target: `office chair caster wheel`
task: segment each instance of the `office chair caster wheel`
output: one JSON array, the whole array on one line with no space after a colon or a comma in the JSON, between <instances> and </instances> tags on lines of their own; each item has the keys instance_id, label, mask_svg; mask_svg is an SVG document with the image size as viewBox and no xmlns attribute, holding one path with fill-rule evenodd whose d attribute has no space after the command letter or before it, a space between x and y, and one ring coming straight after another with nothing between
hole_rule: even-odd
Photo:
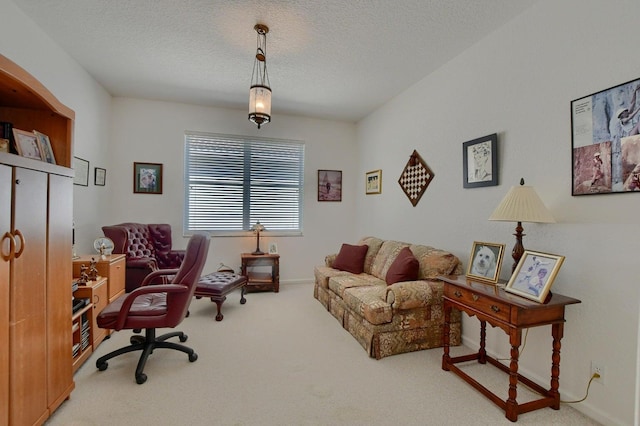
<instances>
[{"instance_id":1,"label":"office chair caster wheel","mask_svg":"<svg viewBox=\"0 0 640 426\"><path fill-rule=\"evenodd\" d=\"M183 334L179 336L180 343L181 342L186 342L188 338L189 337L185 334Z\"/></svg>"},{"instance_id":2,"label":"office chair caster wheel","mask_svg":"<svg viewBox=\"0 0 640 426\"><path fill-rule=\"evenodd\" d=\"M140 344L145 342L145 337L141 335L134 335L130 337L130 342L132 345L135 344Z\"/></svg>"},{"instance_id":3,"label":"office chair caster wheel","mask_svg":"<svg viewBox=\"0 0 640 426\"><path fill-rule=\"evenodd\" d=\"M98 363L97 361L96 366L99 371L105 371L108 367L108 363L106 362Z\"/></svg>"},{"instance_id":4,"label":"office chair caster wheel","mask_svg":"<svg viewBox=\"0 0 640 426\"><path fill-rule=\"evenodd\" d=\"M145 383L147 379L147 375L143 373L139 373L141 374L136 374L136 380L137 384L141 384Z\"/></svg>"},{"instance_id":5,"label":"office chair caster wheel","mask_svg":"<svg viewBox=\"0 0 640 426\"><path fill-rule=\"evenodd\" d=\"M194 352L194 353L189 355L189 360L190 362L194 362L198 359L198 355Z\"/></svg>"}]
</instances>

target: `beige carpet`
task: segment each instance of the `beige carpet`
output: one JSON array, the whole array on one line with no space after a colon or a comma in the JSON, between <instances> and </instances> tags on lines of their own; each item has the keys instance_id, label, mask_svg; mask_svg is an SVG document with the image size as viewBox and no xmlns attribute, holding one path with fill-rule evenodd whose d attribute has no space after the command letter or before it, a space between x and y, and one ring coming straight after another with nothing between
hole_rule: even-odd
<instances>
[{"instance_id":1,"label":"beige carpet","mask_svg":"<svg viewBox=\"0 0 640 426\"><path fill-rule=\"evenodd\" d=\"M239 292L229 296L223 307L224 321L215 322L215 304L206 299L192 300L190 316L178 327L189 335L188 343L199 355L197 362L189 363L186 354L160 348L150 357L145 370L149 380L143 385L135 384L134 373L139 353L128 354L112 359L107 370L102 373L95 368L95 360L101 355L126 344L131 332L118 332L101 344L92 356L75 374L76 388L70 397L48 421L49 425L368 425L488 425L511 424L499 408L454 374L440 370L441 348L393 356L377 361L368 357L364 350L312 296L313 288L308 284L281 285L280 293L250 293L244 306L239 304ZM520 415L517 425L598 425L564 403L560 410L544 409ZM493 367L474 364L467 366L481 382L502 397L507 394L508 376ZM519 386L519 403L532 398L523 386ZM456 354L470 349L455 348Z\"/></svg>"}]
</instances>

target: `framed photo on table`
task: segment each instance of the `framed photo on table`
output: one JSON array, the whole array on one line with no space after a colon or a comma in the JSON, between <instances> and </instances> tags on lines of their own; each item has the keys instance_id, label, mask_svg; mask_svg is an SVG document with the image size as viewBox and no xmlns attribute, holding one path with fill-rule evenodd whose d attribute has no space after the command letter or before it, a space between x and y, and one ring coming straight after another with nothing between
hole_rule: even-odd
<instances>
[{"instance_id":1,"label":"framed photo on table","mask_svg":"<svg viewBox=\"0 0 640 426\"><path fill-rule=\"evenodd\" d=\"M564 260L564 256L557 255L525 250L514 272L504 290L512 293L538 302L543 304L549 292L556 276Z\"/></svg>"},{"instance_id":2,"label":"framed photo on table","mask_svg":"<svg viewBox=\"0 0 640 426\"><path fill-rule=\"evenodd\" d=\"M472 278L495 284L498 282L503 259L505 244L500 244L474 241L468 264L466 276Z\"/></svg>"},{"instance_id":3,"label":"framed photo on table","mask_svg":"<svg viewBox=\"0 0 640 426\"><path fill-rule=\"evenodd\" d=\"M382 188L382 170L374 170L366 173L366 191L365 191L367 195L372 194L381 194Z\"/></svg>"},{"instance_id":4,"label":"framed photo on table","mask_svg":"<svg viewBox=\"0 0 640 426\"><path fill-rule=\"evenodd\" d=\"M24 157L39 160L43 160L42 155L40 147L36 135L32 132L28 132L23 130L15 129L14 127L13 131L16 149L19 154Z\"/></svg>"},{"instance_id":5,"label":"framed photo on table","mask_svg":"<svg viewBox=\"0 0 640 426\"><path fill-rule=\"evenodd\" d=\"M498 185L498 161L497 134L495 133L463 143L463 188L472 188Z\"/></svg>"},{"instance_id":6,"label":"framed photo on table","mask_svg":"<svg viewBox=\"0 0 640 426\"><path fill-rule=\"evenodd\" d=\"M163 164L157 163L148 163L134 162L133 182L134 188L133 192L137 193L162 194Z\"/></svg>"}]
</instances>

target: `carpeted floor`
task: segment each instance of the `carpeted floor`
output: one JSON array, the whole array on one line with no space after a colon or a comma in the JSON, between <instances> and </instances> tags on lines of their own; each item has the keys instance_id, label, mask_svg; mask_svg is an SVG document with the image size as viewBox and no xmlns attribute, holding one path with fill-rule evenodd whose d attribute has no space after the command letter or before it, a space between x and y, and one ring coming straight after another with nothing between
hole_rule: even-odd
<instances>
[{"instance_id":1,"label":"carpeted floor","mask_svg":"<svg viewBox=\"0 0 640 426\"><path fill-rule=\"evenodd\" d=\"M287 425L511 425L499 408L458 377L440 368L442 349L436 349L393 356L377 361L368 357L365 351L313 297L311 284L281 284L280 293L249 293L245 305L239 305L239 291L230 295L223 307L224 321L215 322L215 304L206 299L193 300L189 316L178 328L190 335L186 344L195 349L199 357L195 363L189 363L186 354L158 348L150 358L145 369L148 379L142 386L135 383L134 374L139 352L128 354L112 359L107 370L102 373L95 368L95 360L101 355L128 343L130 332L118 332L103 342L92 356L75 374L76 388L69 399L49 418L48 425ZM544 409L520 415L517 425L598 425L567 404L563 404L560 410ZM472 363L466 366L479 381L502 397L507 396L508 376L492 367ZM533 399L524 386L519 386L518 402ZM469 348L460 347L453 350L453 354L472 352Z\"/></svg>"}]
</instances>

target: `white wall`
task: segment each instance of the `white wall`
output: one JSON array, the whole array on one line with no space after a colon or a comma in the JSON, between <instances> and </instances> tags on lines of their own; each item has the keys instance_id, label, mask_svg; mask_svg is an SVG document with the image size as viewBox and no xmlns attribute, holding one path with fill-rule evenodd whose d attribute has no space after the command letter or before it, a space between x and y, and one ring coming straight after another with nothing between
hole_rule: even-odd
<instances>
[{"instance_id":1,"label":"white wall","mask_svg":"<svg viewBox=\"0 0 640 426\"><path fill-rule=\"evenodd\" d=\"M281 256L281 281L311 281L314 265L322 263L326 254L338 251L340 241L356 241L354 221L357 170L353 167L356 147L354 124L274 114L273 121L259 130L247 120L246 111L124 98L115 98L113 104L113 124L110 151L112 168L110 178L109 220L114 223L125 221L139 221L145 223L171 223L173 232L174 246L185 248L187 239L182 236L184 192L184 132L192 131L291 139L305 142L305 162L304 235L300 237L271 237L268 231L261 235L261 247L264 251L270 242L276 242ZM212 247L205 270L214 271L221 262L238 270L240 263L239 253L253 251L256 243L255 236L249 234L245 237L217 237L212 240ZM133 162L163 163L163 195L133 194ZM318 169L343 170L343 202L317 202L317 173Z\"/></svg>"},{"instance_id":2,"label":"white wall","mask_svg":"<svg viewBox=\"0 0 640 426\"><path fill-rule=\"evenodd\" d=\"M634 410L638 410L637 379L639 290L636 258L639 252L638 194L624 194L571 197L571 159L570 100L640 77L640 59L637 38L624 35L637 26L640 2L590 0L542 1L379 109L358 125L361 178L367 170L383 169L383 194L365 197L361 186L357 203L358 233L433 245L451 250L466 263L473 241L504 242L508 248L501 278L509 278L515 224L487 220L506 192L522 178L535 188L559 223L555 224L524 224L526 248L567 256L552 290L580 299L582 304L566 307L565 337L562 341L560 387L563 401L583 397L590 374L590 360L605 364L605 384L593 383L586 401L574 406L605 424L633 424ZM495 132L499 134L500 186L471 189L462 188L462 143ZM417 149L436 176L417 206L413 208L396 182L413 149ZM551 351L550 326L530 330L520 367L543 383L549 382ZM502 357L509 357L508 339L502 331L488 329L488 350ZM474 318L464 320L464 338L472 345L479 340L478 321Z\"/></svg>"},{"instance_id":3,"label":"white wall","mask_svg":"<svg viewBox=\"0 0 640 426\"><path fill-rule=\"evenodd\" d=\"M0 53L28 71L46 87L64 104L75 111L76 117L74 128L74 155L90 161L89 186L74 186L74 217L76 228L76 247L79 252L86 252L91 249L93 240L102 234L98 225L106 220L106 188L93 186L94 167L106 167L106 158L109 146L110 133L111 96L82 68L64 51L45 34L9 0L0 0L0 9L3 23L0 27Z\"/></svg>"}]
</instances>

